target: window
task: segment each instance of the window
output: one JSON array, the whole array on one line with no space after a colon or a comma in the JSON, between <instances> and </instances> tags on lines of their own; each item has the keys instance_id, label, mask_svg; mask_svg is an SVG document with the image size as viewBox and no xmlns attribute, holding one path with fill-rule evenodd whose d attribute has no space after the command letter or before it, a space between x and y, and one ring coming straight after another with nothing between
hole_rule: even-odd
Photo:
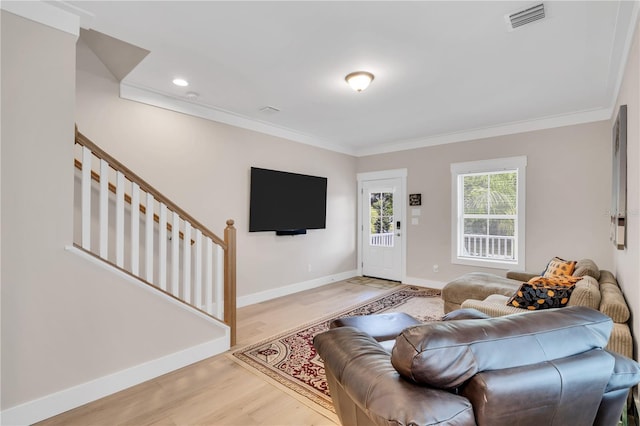
<instances>
[{"instance_id":1,"label":"window","mask_svg":"<svg viewBox=\"0 0 640 426\"><path fill-rule=\"evenodd\" d=\"M487 267L524 269L525 213L525 178L526 156L452 164L452 263Z\"/></svg>"}]
</instances>

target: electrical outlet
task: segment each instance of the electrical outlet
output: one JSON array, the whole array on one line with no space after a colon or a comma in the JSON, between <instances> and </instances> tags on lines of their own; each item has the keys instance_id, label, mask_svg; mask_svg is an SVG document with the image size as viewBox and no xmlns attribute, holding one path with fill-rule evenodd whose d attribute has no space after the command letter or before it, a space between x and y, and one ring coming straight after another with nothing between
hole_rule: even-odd
<instances>
[{"instance_id":1,"label":"electrical outlet","mask_svg":"<svg viewBox=\"0 0 640 426\"><path fill-rule=\"evenodd\" d=\"M439 266L438 264L434 264L433 267L433 272L439 272Z\"/></svg>"},{"instance_id":2,"label":"electrical outlet","mask_svg":"<svg viewBox=\"0 0 640 426\"><path fill-rule=\"evenodd\" d=\"M312 265L310 264L308 264L308 272L312 272Z\"/></svg>"}]
</instances>

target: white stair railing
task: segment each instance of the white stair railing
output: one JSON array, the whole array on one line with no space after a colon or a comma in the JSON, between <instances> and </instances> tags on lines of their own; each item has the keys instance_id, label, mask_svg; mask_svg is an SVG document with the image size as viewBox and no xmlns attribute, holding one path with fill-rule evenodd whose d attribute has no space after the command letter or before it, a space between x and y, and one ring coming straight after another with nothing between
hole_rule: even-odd
<instances>
[{"instance_id":1,"label":"white stair railing","mask_svg":"<svg viewBox=\"0 0 640 426\"><path fill-rule=\"evenodd\" d=\"M231 345L235 345L235 231L233 220L228 220L224 240L218 237L147 183L80 133L76 132L76 146L77 152L75 166L79 173L81 191L80 212L81 229L80 248L123 270L150 285L229 325L231 329Z\"/></svg>"}]
</instances>

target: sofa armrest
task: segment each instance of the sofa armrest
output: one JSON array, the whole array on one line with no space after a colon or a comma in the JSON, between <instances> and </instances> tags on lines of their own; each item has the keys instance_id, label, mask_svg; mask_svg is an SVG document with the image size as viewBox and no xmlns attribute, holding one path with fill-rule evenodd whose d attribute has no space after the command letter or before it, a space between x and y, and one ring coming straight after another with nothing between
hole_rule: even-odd
<instances>
[{"instance_id":1,"label":"sofa armrest","mask_svg":"<svg viewBox=\"0 0 640 426\"><path fill-rule=\"evenodd\" d=\"M530 311L524 309L506 305L506 302L510 299L506 296L498 295L491 295L482 301L470 299L464 301L461 306L464 309L468 308L475 309L492 317L498 317L507 315L524 313Z\"/></svg>"},{"instance_id":2,"label":"sofa armrest","mask_svg":"<svg viewBox=\"0 0 640 426\"><path fill-rule=\"evenodd\" d=\"M409 425L450 424L455 425L474 424L474 417L472 405L466 398L444 391L425 386L416 385L402 378L391 364L389 354L370 336L352 327L339 327L317 335L314 339L314 345L323 361L334 405L343 424L392 424ZM371 423L357 421L351 418L354 408L371 418Z\"/></svg>"},{"instance_id":3,"label":"sofa armrest","mask_svg":"<svg viewBox=\"0 0 640 426\"><path fill-rule=\"evenodd\" d=\"M506 279L507 278L523 282L527 282L532 278L539 276L541 275L539 274L522 271L507 271L506 275Z\"/></svg>"},{"instance_id":4,"label":"sofa armrest","mask_svg":"<svg viewBox=\"0 0 640 426\"><path fill-rule=\"evenodd\" d=\"M627 390L634 386L640 382L640 364L637 362L629 358L611 351L605 351L614 358L615 362L614 369L608 382L605 392L608 392L627 389Z\"/></svg>"},{"instance_id":5,"label":"sofa armrest","mask_svg":"<svg viewBox=\"0 0 640 426\"><path fill-rule=\"evenodd\" d=\"M462 320L469 319L487 319L492 317L476 309L467 308L465 309L461 308L448 313L443 316L441 320L444 321Z\"/></svg>"}]
</instances>

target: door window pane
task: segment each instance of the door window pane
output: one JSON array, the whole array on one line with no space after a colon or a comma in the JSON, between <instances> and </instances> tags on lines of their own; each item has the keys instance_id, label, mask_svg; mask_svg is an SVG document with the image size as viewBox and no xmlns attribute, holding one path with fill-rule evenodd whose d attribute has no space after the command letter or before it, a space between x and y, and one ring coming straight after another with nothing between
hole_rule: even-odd
<instances>
[{"instance_id":1,"label":"door window pane","mask_svg":"<svg viewBox=\"0 0 640 426\"><path fill-rule=\"evenodd\" d=\"M370 245L379 246L393 247L393 234L394 230L393 207L393 193L389 192L370 193Z\"/></svg>"}]
</instances>

